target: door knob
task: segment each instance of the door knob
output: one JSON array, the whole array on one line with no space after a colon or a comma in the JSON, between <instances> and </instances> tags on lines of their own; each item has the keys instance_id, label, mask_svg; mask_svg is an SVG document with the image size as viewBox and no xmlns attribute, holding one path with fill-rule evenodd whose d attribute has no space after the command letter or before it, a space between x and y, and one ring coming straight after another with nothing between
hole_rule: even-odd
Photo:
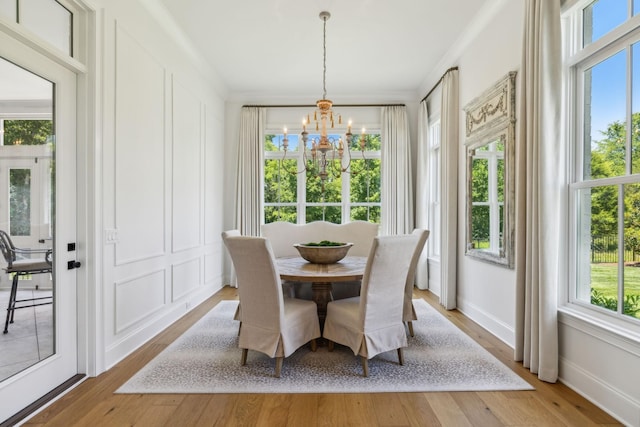
<instances>
[{"instance_id":1,"label":"door knob","mask_svg":"<svg viewBox=\"0 0 640 427\"><path fill-rule=\"evenodd\" d=\"M81 262L74 260L70 260L72 261L68 261L67 266L69 270L74 269L81 267Z\"/></svg>"}]
</instances>

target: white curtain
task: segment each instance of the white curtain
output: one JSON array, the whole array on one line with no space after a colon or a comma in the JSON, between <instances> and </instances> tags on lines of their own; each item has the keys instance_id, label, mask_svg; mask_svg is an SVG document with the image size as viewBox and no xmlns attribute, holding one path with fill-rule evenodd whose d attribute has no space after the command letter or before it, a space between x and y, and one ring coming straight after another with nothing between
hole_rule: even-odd
<instances>
[{"instance_id":1,"label":"white curtain","mask_svg":"<svg viewBox=\"0 0 640 427\"><path fill-rule=\"evenodd\" d=\"M381 136L382 154L381 171L382 191L381 234L386 235L411 233L414 227L413 212L412 174L408 119L405 106L383 106Z\"/></svg>"},{"instance_id":2,"label":"white curtain","mask_svg":"<svg viewBox=\"0 0 640 427\"><path fill-rule=\"evenodd\" d=\"M265 109L258 107L243 107L241 113L238 147L238 161L236 187L236 203L235 207L236 221L235 227L240 231L242 235L260 236L261 208L263 198L262 177L264 165L264 151L263 147L264 135Z\"/></svg>"},{"instance_id":3,"label":"white curtain","mask_svg":"<svg viewBox=\"0 0 640 427\"><path fill-rule=\"evenodd\" d=\"M441 290L440 303L448 310L456 308L457 268L457 255L458 169L459 123L458 69L452 69L443 75L442 84L441 140L441 282Z\"/></svg>"},{"instance_id":4,"label":"white curtain","mask_svg":"<svg viewBox=\"0 0 640 427\"><path fill-rule=\"evenodd\" d=\"M417 228L427 229L429 222L429 162L429 139L428 104L426 98L419 105L417 162L416 171L416 215L415 222ZM416 267L416 284L419 289L428 289L428 255L427 244L424 249Z\"/></svg>"},{"instance_id":5,"label":"white curtain","mask_svg":"<svg viewBox=\"0 0 640 427\"><path fill-rule=\"evenodd\" d=\"M561 237L567 210L565 202L565 158L559 134L561 107L561 54L560 1L527 0L526 4L523 55L520 77L520 132L516 152L516 265L516 341L515 358L519 360L542 380L555 383L558 375L558 344L557 311L558 283L562 274L561 256L565 251Z\"/></svg>"}]
</instances>

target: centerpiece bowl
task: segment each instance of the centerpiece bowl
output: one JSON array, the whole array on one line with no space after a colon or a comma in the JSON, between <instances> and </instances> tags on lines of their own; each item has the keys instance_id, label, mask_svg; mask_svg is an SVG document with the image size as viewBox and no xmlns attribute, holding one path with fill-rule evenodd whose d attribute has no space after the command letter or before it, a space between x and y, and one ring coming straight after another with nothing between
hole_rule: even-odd
<instances>
[{"instance_id":1,"label":"centerpiece bowl","mask_svg":"<svg viewBox=\"0 0 640 427\"><path fill-rule=\"evenodd\" d=\"M331 242L324 240L317 243L313 242L302 244L293 244L300 254L300 256L309 262L316 264L331 264L336 263L346 256L353 243Z\"/></svg>"}]
</instances>

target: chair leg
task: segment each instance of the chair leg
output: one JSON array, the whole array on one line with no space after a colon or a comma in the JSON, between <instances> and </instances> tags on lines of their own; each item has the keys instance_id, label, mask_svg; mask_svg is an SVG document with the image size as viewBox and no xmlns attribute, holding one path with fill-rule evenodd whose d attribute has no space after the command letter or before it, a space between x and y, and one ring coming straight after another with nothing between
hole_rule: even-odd
<instances>
[{"instance_id":1,"label":"chair leg","mask_svg":"<svg viewBox=\"0 0 640 427\"><path fill-rule=\"evenodd\" d=\"M19 277L17 274L14 274L7 310L7 312L4 331L3 332L4 334L8 333L8 327L9 323L13 323L13 316L15 311L15 307L17 296L17 289Z\"/></svg>"},{"instance_id":2,"label":"chair leg","mask_svg":"<svg viewBox=\"0 0 640 427\"><path fill-rule=\"evenodd\" d=\"M246 365L248 350L249 349L242 349L241 364L242 366Z\"/></svg>"},{"instance_id":3,"label":"chair leg","mask_svg":"<svg viewBox=\"0 0 640 427\"><path fill-rule=\"evenodd\" d=\"M361 360L363 369L363 375L364 377L368 377L369 372L368 367L368 361L367 357L363 356L361 356Z\"/></svg>"},{"instance_id":4,"label":"chair leg","mask_svg":"<svg viewBox=\"0 0 640 427\"><path fill-rule=\"evenodd\" d=\"M404 362L402 348L398 348L397 350L399 362L399 365L404 365Z\"/></svg>"},{"instance_id":5,"label":"chair leg","mask_svg":"<svg viewBox=\"0 0 640 427\"><path fill-rule=\"evenodd\" d=\"M283 362L284 357L276 357L275 378L280 378Z\"/></svg>"},{"instance_id":6,"label":"chair leg","mask_svg":"<svg viewBox=\"0 0 640 427\"><path fill-rule=\"evenodd\" d=\"M407 323L408 325L409 333L411 337L414 337L414 332L413 328L412 321L408 321Z\"/></svg>"},{"instance_id":7,"label":"chair leg","mask_svg":"<svg viewBox=\"0 0 640 427\"><path fill-rule=\"evenodd\" d=\"M330 352L332 352L334 349L334 342L330 340L327 340L328 350Z\"/></svg>"},{"instance_id":8,"label":"chair leg","mask_svg":"<svg viewBox=\"0 0 640 427\"><path fill-rule=\"evenodd\" d=\"M241 331L242 323L240 320L238 329L238 333L237 335L239 336Z\"/></svg>"},{"instance_id":9,"label":"chair leg","mask_svg":"<svg viewBox=\"0 0 640 427\"><path fill-rule=\"evenodd\" d=\"M311 350L312 352L316 352L317 348L317 343L316 339L312 339L311 342Z\"/></svg>"}]
</instances>

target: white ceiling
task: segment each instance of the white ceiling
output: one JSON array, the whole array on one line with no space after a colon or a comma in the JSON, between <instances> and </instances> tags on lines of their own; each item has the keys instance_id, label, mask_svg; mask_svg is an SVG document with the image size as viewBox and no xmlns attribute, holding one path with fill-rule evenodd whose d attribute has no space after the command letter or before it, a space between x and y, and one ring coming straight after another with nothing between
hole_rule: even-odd
<instances>
[{"instance_id":1,"label":"white ceiling","mask_svg":"<svg viewBox=\"0 0 640 427\"><path fill-rule=\"evenodd\" d=\"M322 21L318 14L325 9L332 14L327 23L327 69L326 86L329 99L365 99L376 93L382 100L410 95L419 98L431 73L441 73L453 64L441 64L445 55L473 26L474 19L495 0L208 0L160 0L178 25L221 78L232 96L260 99L322 97Z\"/></svg>"}]
</instances>

